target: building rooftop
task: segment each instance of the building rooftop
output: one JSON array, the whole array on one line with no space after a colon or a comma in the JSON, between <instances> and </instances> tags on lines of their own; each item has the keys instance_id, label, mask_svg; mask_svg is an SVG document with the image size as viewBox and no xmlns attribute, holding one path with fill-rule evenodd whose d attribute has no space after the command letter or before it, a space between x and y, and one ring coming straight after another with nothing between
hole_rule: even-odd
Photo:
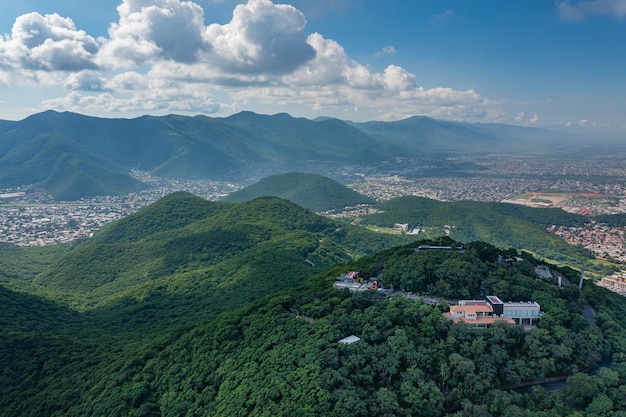
<instances>
[{"instance_id":1,"label":"building rooftop","mask_svg":"<svg viewBox=\"0 0 626 417\"><path fill-rule=\"evenodd\" d=\"M467 305L468 304L462 305L458 305L450 306L450 310L459 313L471 314L482 313L492 313L493 311L492 307L486 303L480 305L475 304Z\"/></svg>"},{"instance_id":2,"label":"building rooftop","mask_svg":"<svg viewBox=\"0 0 626 417\"><path fill-rule=\"evenodd\" d=\"M502 300L498 299L500 298L496 296L486 296L487 300L492 304L503 304Z\"/></svg>"},{"instance_id":3,"label":"building rooftop","mask_svg":"<svg viewBox=\"0 0 626 417\"><path fill-rule=\"evenodd\" d=\"M357 342L360 341L360 338L354 335L351 335L338 341L338 343L347 344L352 344Z\"/></svg>"}]
</instances>

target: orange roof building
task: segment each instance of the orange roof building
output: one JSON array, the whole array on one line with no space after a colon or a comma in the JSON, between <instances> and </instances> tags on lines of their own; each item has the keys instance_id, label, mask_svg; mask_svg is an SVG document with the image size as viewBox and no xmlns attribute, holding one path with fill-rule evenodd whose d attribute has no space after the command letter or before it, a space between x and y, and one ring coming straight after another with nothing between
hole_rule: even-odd
<instances>
[{"instance_id":1,"label":"orange roof building","mask_svg":"<svg viewBox=\"0 0 626 417\"><path fill-rule=\"evenodd\" d=\"M464 322L475 328L484 328L489 327L497 322L501 322L514 325L520 324L530 328L536 326L538 320L541 315L539 304L532 302L502 302L497 296L487 296L485 300L460 300L458 305L450 306L450 311L445 313L444 316L455 323Z\"/></svg>"}]
</instances>

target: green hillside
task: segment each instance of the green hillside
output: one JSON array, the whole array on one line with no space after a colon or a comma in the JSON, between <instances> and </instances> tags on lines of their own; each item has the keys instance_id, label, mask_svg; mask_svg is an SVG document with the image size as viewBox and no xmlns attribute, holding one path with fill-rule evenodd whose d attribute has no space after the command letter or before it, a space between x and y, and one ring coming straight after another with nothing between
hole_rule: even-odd
<instances>
[{"instance_id":1,"label":"green hillside","mask_svg":"<svg viewBox=\"0 0 626 417\"><path fill-rule=\"evenodd\" d=\"M207 314L243 305L251 300L273 293L278 290L302 285L307 277L354 258L405 241L407 237L379 235L353 226L330 221L286 200L268 197L241 203L210 202L185 192L179 192L170 195L140 211L103 228L92 238L76 246L59 258L33 280L34 285L61 298L63 294L70 294L67 298L74 307L83 310L113 303L121 304L120 311L148 305L158 306L171 295L196 300ZM169 318L177 321L178 312ZM189 304L191 310L199 305ZM158 313L168 315L168 311Z\"/></svg>"},{"instance_id":2,"label":"green hillside","mask_svg":"<svg viewBox=\"0 0 626 417\"><path fill-rule=\"evenodd\" d=\"M132 178L123 172L122 168L111 161L101 158L66 136L53 133L40 135L24 142L12 149L0 158L0 183L4 186L30 185L35 184L48 190L58 200L73 200L83 197L124 194L146 188L146 185Z\"/></svg>"},{"instance_id":3,"label":"green hillside","mask_svg":"<svg viewBox=\"0 0 626 417\"><path fill-rule=\"evenodd\" d=\"M453 251L415 252L418 243L385 250L307 278L295 289L275 288L270 296L218 317L206 315L207 305L181 288L171 288L155 306L150 296L130 307L124 302L103 305L82 314L31 295L14 292L0 286L0 326L3 336L0 340L0 415L8 417L53 416L294 416L541 416L621 416L626 408L623 395L626 385L626 308L622 297L587 283L580 292L576 286L558 288L555 281L536 278L532 257L508 265L497 261L498 256L511 256L515 251L503 251L485 243L465 244L463 253ZM544 313L536 330L524 331L522 327L501 325L481 330L450 322L442 316L447 303L435 307L406 297L381 298L375 290L356 294L331 288L336 275L353 269L369 276L382 276L383 281L401 280L418 285L425 284L433 296L444 295L446 281L456 290L478 297L476 290L498 295L504 299L538 301ZM262 199L247 221L269 209L280 211L274 218L293 215L302 209L277 199ZM513 389L525 382L560 376L567 377L567 385L561 392L549 393L540 387L519 391ZM304 233L322 226L304 215L292 229ZM267 249L281 260L289 251L290 239ZM258 277L266 286L293 270L277 268L274 277ZM432 270L425 276L415 275L409 266L422 262ZM168 204L197 201L179 193L169 197ZM587 304L597 311L595 320L586 320L581 312ZM178 315L181 324L173 332L166 315ZM361 340L353 344L338 343L339 339L355 334ZM450 270L468 270L465 276L450 274ZM444 239L441 243L457 247L462 244ZM566 268L561 271L571 278L577 273ZM155 228L155 237L171 226ZM225 216L227 207L216 214Z\"/></svg>"},{"instance_id":4,"label":"green hillside","mask_svg":"<svg viewBox=\"0 0 626 417\"><path fill-rule=\"evenodd\" d=\"M321 212L331 210L340 210L346 207L352 207L362 204L375 204L375 200L358 193L331 179L318 174L296 173L288 173L274 175L263 179L254 184L232 193L222 199L222 201L233 202L241 202L264 196L274 196L286 199L315 212Z\"/></svg>"},{"instance_id":5,"label":"green hillside","mask_svg":"<svg viewBox=\"0 0 626 417\"><path fill-rule=\"evenodd\" d=\"M391 227L396 223L408 223L411 228L436 227L438 235L443 233L442 227L448 224L450 236L458 241L485 241L500 247L509 247L531 251L542 257L574 265L578 265L593 257L588 251L568 244L558 237L545 231L546 227L555 224L570 226L581 225L587 221L584 217L557 209L531 208L519 205L500 203L466 201L450 202L441 202L421 197L409 196L396 198L375 206L382 212L364 216L361 220L362 225L376 225L382 227Z\"/></svg>"},{"instance_id":6,"label":"green hillside","mask_svg":"<svg viewBox=\"0 0 626 417\"><path fill-rule=\"evenodd\" d=\"M613 227L626 227L626 213L619 213L617 214L612 214L600 215L592 216L597 222L606 224Z\"/></svg>"}]
</instances>

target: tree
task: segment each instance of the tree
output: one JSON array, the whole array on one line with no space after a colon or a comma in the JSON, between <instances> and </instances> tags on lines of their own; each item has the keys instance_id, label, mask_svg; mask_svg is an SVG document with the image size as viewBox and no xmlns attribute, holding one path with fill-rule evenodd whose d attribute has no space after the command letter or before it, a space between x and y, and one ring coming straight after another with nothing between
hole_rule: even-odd
<instances>
[{"instance_id":1,"label":"tree","mask_svg":"<svg viewBox=\"0 0 626 417\"><path fill-rule=\"evenodd\" d=\"M599 390L594 377L584 373L577 373L567 378L567 385L563 392L565 402L578 409L582 409L588 405L598 394Z\"/></svg>"}]
</instances>

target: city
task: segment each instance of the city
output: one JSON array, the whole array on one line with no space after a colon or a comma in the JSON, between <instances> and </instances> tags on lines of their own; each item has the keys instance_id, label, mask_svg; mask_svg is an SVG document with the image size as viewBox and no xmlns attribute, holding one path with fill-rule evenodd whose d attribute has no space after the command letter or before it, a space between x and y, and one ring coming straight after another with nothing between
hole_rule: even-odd
<instances>
[{"instance_id":1,"label":"city","mask_svg":"<svg viewBox=\"0 0 626 417\"><path fill-rule=\"evenodd\" d=\"M381 201L404 195L418 195L442 201L470 200L479 201L512 202L547 207L559 207L567 211L585 214L613 214L626 212L626 186L623 181L625 160L621 158L598 158L587 161L496 156L475 161L486 169L463 176L437 177L417 176L405 171L413 164L403 160L396 168L404 167L402 174L388 175L389 164L383 168L341 167L325 174L346 182L350 188ZM136 171L133 176L151 185L151 189L122 196L93 198L70 202L56 202L43 190L25 193L21 190L0 190L0 241L21 246L38 246L59 243L67 243L90 235L105 224L135 212L171 192L185 190L209 200L216 200L248 184L222 181L198 180L172 180L152 177L146 173ZM624 240L624 230L591 221L585 227L575 228L555 225L547 229L569 243L587 248L599 258L619 263L626 262L626 244ZM534 199L524 197L524 193L545 193ZM353 215L368 208L361 207L344 215ZM548 193L561 193L550 202ZM581 198L582 193L594 193L592 198ZM332 213L333 217L341 217L343 213Z\"/></svg>"}]
</instances>

